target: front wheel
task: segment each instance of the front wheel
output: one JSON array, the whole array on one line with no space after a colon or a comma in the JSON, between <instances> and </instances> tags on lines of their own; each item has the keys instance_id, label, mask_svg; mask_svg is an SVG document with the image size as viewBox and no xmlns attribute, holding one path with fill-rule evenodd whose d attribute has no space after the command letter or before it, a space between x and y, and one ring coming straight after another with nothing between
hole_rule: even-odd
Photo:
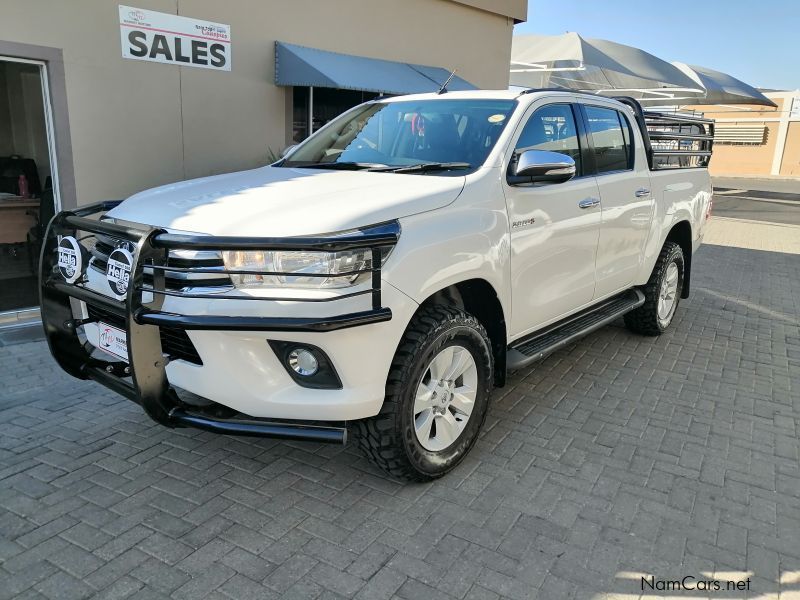
<instances>
[{"instance_id":1,"label":"front wheel","mask_svg":"<svg viewBox=\"0 0 800 600\"><path fill-rule=\"evenodd\" d=\"M435 305L422 309L413 319L403 337L393 360L387 383L384 403L378 416L355 422L355 436L361 448L375 464L391 475L406 480L426 481L440 477L455 467L466 455L476 440L486 414L493 375L493 359L487 332L475 317L453 307Z\"/></svg>"},{"instance_id":2,"label":"front wheel","mask_svg":"<svg viewBox=\"0 0 800 600\"><path fill-rule=\"evenodd\" d=\"M648 283L640 289L645 294L645 303L640 307L624 315L625 324L630 330L644 335L657 336L664 332L672 321L682 292L684 276L684 256L681 248L678 244L671 242L666 242L661 251Z\"/></svg>"}]
</instances>

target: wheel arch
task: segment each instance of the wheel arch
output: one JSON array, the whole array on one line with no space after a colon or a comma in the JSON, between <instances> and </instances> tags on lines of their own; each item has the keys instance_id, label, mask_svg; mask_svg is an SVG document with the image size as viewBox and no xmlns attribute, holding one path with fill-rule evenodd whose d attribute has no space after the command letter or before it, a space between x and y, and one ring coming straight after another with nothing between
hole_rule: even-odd
<instances>
[{"instance_id":1,"label":"wheel arch","mask_svg":"<svg viewBox=\"0 0 800 600\"><path fill-rule=\"evenodd\" d=\"M665 242L673 242L677 244L681 247L684 258L684 271L683 286L681 294L681 298L685 299L689 297L691 276L692 258L692 231L690 222L687 220L682 220L675 223L671 228L665 239Z\"/></svg>"},{"instance_id":2,"label":"wheel arch","mask_svg":"<svg viewBox=\"0 0 800 600\"><path fill-rule=\"evenodd\" d=\"M418 309L433 304L444 304L450 306L454 306L471 314L479 320L486 330L490 338L494 360L494 383L496 387L502 387L506 380L506 361L507 339L506 320L502 305L495 289L486 279L474 278L455 283L438 290L423 301Z\"/></svg>"}]
</instances>

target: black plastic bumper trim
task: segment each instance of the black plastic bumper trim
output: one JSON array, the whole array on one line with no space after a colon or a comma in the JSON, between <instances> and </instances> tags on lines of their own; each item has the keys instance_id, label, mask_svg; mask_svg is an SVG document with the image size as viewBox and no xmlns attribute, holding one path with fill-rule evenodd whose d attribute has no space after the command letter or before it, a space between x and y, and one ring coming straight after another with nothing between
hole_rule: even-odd
<instances>
[{"instance_id":1,"label":"black plastic bumper trim","mask_svg":"<svg viewBox=\"0 0 800 600\"><path fill-rule=\"evenodd\" d=\"M392 312L387 306L382 308L366 311L320 318L290 317L246 317L199 315L184 315L150 310L142 308L135 313L134 318L137 323L144 325L153 325L191 330L255 331L306 332L325 332L392 320Z\"/></svg>"},{"instance_id":2,"label":"black plastic bumper trim","mask_svg":"<svg viewBox=\"0 0 800 600\"><path fill-rule=\"evenodd\" d=\"M184 426L196 428L216 433L241 436L265 437L289 440L339 444L344 445L347 440L347 428L314 426L288 423L214 419L189 413L181 408L174 408L169 413L170 419L178 426Z\"/></svg>"}]
</instances>

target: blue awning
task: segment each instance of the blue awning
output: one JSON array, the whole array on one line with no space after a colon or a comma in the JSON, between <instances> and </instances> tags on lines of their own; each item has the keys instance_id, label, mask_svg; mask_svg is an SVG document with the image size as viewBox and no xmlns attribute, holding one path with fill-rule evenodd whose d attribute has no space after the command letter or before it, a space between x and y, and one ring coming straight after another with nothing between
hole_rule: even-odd
<instances>
[{"instance_id":1,"label":"blue awning","mask_svg":"<svg viewBox=\"0 0 800 600\"><path fill-rule=\"evenodd\" d=\"M412 64L338 53L276 41L275 66L275 83L282 86L307 86L346 89L392 94L435 92L451 73L444 68ZM448 85L448 90L471 90L477 87L455 75Z\"/></svg>"}]
</instances>

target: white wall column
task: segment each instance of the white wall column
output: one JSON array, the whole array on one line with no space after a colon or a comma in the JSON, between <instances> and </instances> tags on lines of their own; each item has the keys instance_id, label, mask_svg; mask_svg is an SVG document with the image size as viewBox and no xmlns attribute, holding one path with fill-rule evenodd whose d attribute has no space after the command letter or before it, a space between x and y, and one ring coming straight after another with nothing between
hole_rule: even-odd
<instances>
[{"instance_id":1,"label":"white wall column","mask_svg":"<svg viewBox=\"0 0 800 600\"><path fill-rule=\"evenodd\" d=\"M784 152L787 138L793 100L797 93L789 93L782 95L783 102L774 155L770 173L772 175L780 175L781 166L783 161Z\"/></svg>"}]
</instances>

